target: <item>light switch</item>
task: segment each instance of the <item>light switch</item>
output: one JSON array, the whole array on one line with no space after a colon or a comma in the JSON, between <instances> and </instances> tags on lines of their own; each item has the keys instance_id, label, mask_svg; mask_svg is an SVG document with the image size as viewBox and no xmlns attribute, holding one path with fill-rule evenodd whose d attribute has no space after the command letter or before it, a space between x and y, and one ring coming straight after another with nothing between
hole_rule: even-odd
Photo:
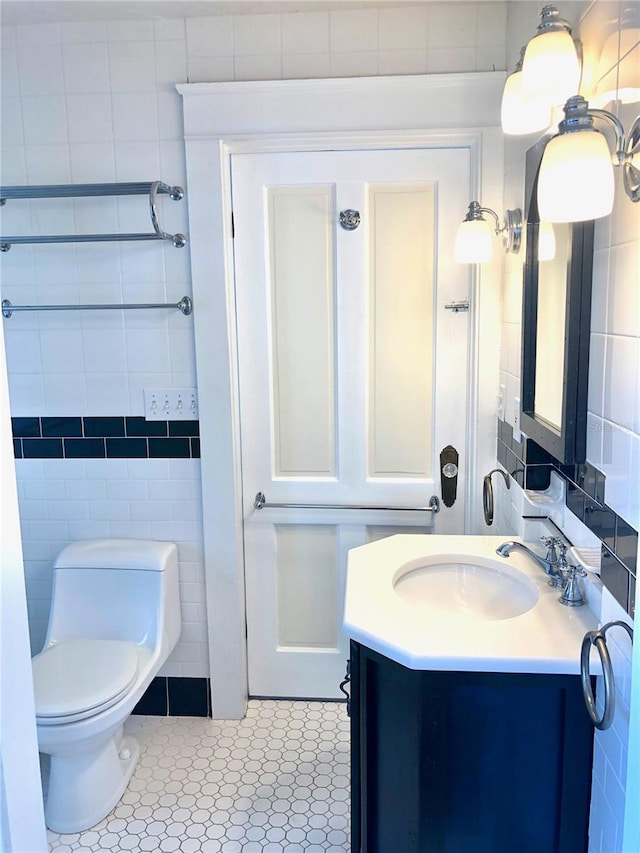
<instances>
[{"instance_id":1,"label":"light switch","mask_svg":"<svg viewBox=\"0 0 640 853\"><path fill-rule=\"evenodd\" d=\"M197 389L193 388L186 389L144 389L144 411L146 420L197 420L199 416L197 397Z\"/></svg>"}]
</instances>

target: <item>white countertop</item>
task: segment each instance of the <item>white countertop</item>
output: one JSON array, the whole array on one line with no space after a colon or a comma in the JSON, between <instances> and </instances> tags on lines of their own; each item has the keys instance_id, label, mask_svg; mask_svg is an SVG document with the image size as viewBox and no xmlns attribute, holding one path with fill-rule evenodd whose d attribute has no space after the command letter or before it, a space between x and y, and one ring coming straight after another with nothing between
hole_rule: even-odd
<instances>
[{"instance_id":1,"label":"white countertop","mask_svg":"<svg viewBox=\"0 0 640 853\"><path fill-rule=\"evenodd\" d=\"M430 670L578 674L581 644L585 632L598 628L598 620L588 605L572 609L559 603L560 590L549 586L544 570L522 551L513 550L507 559L496 555L496 548L507 540L523 541L516 537L494 536L455 536L400 534L349 550L343 631L348 637L411 669ZM487 620L465 612L431 606L420 606L405 600L394 591L394 583L408 564L419 565L422 557L428 565L438 556L511 574L516 570L523 573L537 589L538 600L526 613L508 618ZM591 672L597 673L599 668L593 659ZM536 552L541 550L526 543Z\"/></svg>"}]
</instances>

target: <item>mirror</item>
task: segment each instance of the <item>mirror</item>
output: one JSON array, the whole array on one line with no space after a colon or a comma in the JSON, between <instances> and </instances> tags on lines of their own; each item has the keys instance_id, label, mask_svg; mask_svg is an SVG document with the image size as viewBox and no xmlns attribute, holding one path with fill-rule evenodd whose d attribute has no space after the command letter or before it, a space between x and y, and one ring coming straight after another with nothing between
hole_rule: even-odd
<instances>
[{"instance_id":1,"label":"mirror","mask_svg":"<svg viewBox=\"0 0 640 853\"><path fill-rule=\"evenodd\" d=\"M525 182L526 249L524 271L522 346L521 430L563 464L583 463L586 453L586 429L594 222L548 224L540 222L537 206L537 178L543 151L552 134L543 137L527 151Z\"/></svg>"}]
</instances>

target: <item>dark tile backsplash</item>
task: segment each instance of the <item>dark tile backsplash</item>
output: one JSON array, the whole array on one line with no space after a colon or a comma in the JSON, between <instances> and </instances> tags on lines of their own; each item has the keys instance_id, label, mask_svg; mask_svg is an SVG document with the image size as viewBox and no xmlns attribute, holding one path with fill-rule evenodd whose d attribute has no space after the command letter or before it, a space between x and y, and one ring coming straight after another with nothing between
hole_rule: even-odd
<instances>
[{"instance_id":1,"label":"dark tile backsplash","mask_svg":"<svg viewBox=\"0 0 640 853\"><path fill-rule=\"evenodd\" d=\"M54 458L93 459L104 458L200 458L199 421L147 421L142 417L20 417L12 418L15 459Z\"/></svg>"},{"instance_id":2,"label":"dark tile backsplash","mask_svg":"<svg viewBox=\"0 0 640 853\"><path fill-rule=\"evenodd\" d=\"M504 421L498 421L497 460L519 484L533 490L545 490L549 485L551 472L555 471L567 480L566 501L568 508L603 542L602 551L601 577L603 584L633 618L637 567L638 533L609 507L604 502L605 475L588 463L580 465L562 465L528 437L521 442L514 441L512 427Z\"/></svg>"}]
</instances>

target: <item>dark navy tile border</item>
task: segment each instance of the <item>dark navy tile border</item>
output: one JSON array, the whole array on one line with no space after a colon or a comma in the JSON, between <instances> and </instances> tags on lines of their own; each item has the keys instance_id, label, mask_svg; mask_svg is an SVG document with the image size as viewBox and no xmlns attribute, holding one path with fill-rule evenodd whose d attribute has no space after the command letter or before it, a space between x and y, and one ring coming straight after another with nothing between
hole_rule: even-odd
<instances>
[{"instance_id":1,"label":"dark navy tile border","mask_svg":"<svg viewBox=\"0 0 640 853\"><path fill-rule=\"evenodd\" d=\"M637 572L638 533L609 507L604 502L605 475L589 463L578 465L562 465L528 437L521 442L514 441L512 427L504 421L498 421L497 460L508 471L518 484L534 490L545 490L549 485L551 472L555 471L567 480L566 505L602 542L601 580L620 604L633 618L635 603L635 588Z\"/></svg>"},{"instance_id":2,"label":"dark navy tile border","mask_svg":"<svg viewBox=\"0 0 640 853\"><path fill-rule=\"evenodd\" d=\"M151 683L143 696L131 712L136 715L183 716L211 717L210 685L209 678L156 677Z\"/></svg>"},{"instance_id":3,"label":"dark navy tile border","mask_svg":"<svg viewBox=\"0 0 640 853\"><path fill-rule=\"evenodd\" d=\"M175 459L200 458L199 421L147 421L142 417L12 417L14 456L18 459L52 458L87 459L110 458L170 458Z\"/></svg>"}]
</instances>

